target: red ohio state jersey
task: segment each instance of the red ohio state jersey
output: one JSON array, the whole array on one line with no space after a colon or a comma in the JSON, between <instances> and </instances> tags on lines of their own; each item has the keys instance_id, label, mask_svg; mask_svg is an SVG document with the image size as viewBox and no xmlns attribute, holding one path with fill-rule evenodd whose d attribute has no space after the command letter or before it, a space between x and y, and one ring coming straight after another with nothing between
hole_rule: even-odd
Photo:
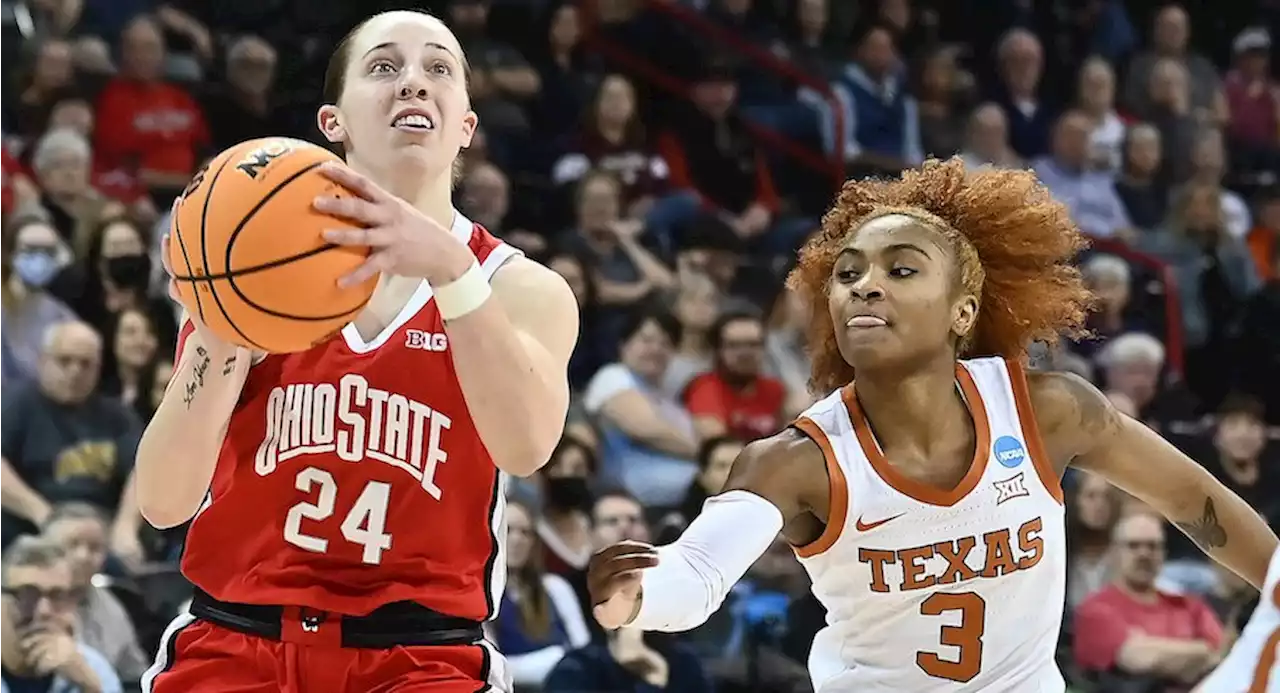
<instances>
[{"instance_id":1,"label":"red ohio state jersey","mask_svg":"<svg viewBox=\"0 0 1280 693\"><path fill-rule=\"evenodd\" d=\"M505 581L504 482L473 425L452 363L448 335L425 280L393 321L371 341L364 341L353 326L302 353L270 355L251 369L230 423L206 500L190 526L181 566L184 576L218 600L238 603L303 606L349 615L364 615L389 602L413 601L445 614L476 620L492 618ZM488 277L519 251L492 236L482 227L456 213L453 232L470 246ZM192 327L188 322L179 337L179 356Z\"/></svg>"}]
</instances>

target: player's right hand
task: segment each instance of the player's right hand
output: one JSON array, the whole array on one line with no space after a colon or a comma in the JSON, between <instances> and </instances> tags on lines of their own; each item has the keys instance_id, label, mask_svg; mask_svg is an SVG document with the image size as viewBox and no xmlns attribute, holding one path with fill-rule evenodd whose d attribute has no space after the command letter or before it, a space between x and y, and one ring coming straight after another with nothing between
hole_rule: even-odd
<instances>
[{"instance_id":1,"label":"player's right hand","mask_svg":"<svg viewBox=\"0 0 1280 693\"><path fill-rule=\"evenodd\" d=\"M603 549L592 557L587 572L587 581L595 618L605 629L614 629L629 624L638 613L641 599L641 571L658 565L658 554L651 544L627 540Z\"/></svg>"}]
</instances>

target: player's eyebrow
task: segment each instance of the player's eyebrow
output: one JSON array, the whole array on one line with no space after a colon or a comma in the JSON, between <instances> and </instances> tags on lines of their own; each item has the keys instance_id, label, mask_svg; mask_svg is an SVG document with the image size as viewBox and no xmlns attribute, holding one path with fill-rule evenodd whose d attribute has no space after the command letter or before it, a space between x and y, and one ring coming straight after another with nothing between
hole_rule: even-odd
<instances>
[{"instance_id":1,"label":"player's eyebrow","mask_svg":"<svg viewBox=\"0 0 1280 693\"><path fill-rule=\"evenodd\" d=\"M364 57L380 50L392 48L395 46L394 42L384 42L374 46L365 53ZM445 52L453 56L453 52L446 45L436 42L426 42L424 45L429 48L437 49Z\"/></svg>"},{"instance_id":2,"label":"player's eyebrow","mask_svg":"<svg viewBox=\"0 0 1280 693\"><path fill-rule=\"evenodd\" d=\"M924 248L915 244L902 242L893 244L887 247L884 252L889 253L905 251L915 252L929 259L931 256Z\"/></svg>"}]
</instances>

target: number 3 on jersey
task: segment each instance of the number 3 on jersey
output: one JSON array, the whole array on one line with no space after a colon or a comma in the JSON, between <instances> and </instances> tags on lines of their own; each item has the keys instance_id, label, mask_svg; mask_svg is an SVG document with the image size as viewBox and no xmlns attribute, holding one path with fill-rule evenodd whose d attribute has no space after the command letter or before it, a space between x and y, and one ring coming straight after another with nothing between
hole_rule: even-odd
<instances>
[{"instance_id":1,"label":"number 3 on jersey","mask_svg":"<svg viewBox=\"0 0 1280 693\"><path fill-rule=\"evenodd\" d=\"M344 539L363 547L362 560L368 564L379 564L382 552L392 546L392 536L384 531L389 500L390 484L370 480L362 491L342 522L340 528ZM337 494L336 480L328 471L314 467L309 467L300 471L295 478L295 488L309 495L318 486L315 502L303 501L296 504L288 511L284 528L284 540L300 548L317 553L326 553L328 546L327 539L304 533L301 526L304 519L320 522L327 520L334 514Z\"/></svg>"},{"instance_id":2,"label":"number 3 on jersey","mask_svg":"<svg viewBox=\"0 0 1280 693\"><path fill-rule=\"evenodd\" d=\"M957 659L944 659L934 652L920 651L916 653L916 662L919 668L931 677L963 682L971 681L981 671L983 644L982 639L985 633L985 602L981 596L972 592L958 593L934 593L921 603L920 612L922 616L937 616L956 611L961 612L958 625L941 625L939 641L941 645L956 648L959 655Z\"/></svg>"}]
</instances>

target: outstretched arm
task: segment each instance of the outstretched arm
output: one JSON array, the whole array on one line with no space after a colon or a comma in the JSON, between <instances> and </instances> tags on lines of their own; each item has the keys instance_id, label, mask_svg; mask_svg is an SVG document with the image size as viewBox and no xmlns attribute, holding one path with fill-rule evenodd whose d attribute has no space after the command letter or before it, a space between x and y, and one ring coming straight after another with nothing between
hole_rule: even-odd
<instances>
[{"instance_id":1,"label":"outstretched arm","mask_svg":"<svg viewBox=\"0 0 1280 693\"><path fill-rule=\"evenodd\" d=\"M1277 548L1277 537L1255 510L1216 480L1203 467L1141 423L1118 412L1101 392L1078 376L1059 373L1034 374L1028 377L1032 404L1048 451L1055 460L1070 460L1071 465L1099 475L1152 506L1197 543L1206 554L1258 588L1263 585L1270 557Z\"/></svg>"},{"instance_id":2,"label":"outstretched arm","mask_svg":"<svg viewBox=\"0 0 1280 693\"><path fill-rule=\"evenodd\" d=\"M717 610L733 586L782 532L795 544L806 543L816 535L817 516L825 517L828 491L824 460L818 445L793 428L750 445L736 459L725 491L711 499L677 541L657 549L639 542L624 542L604 550L592 558L588 576L595 616L607 629L629 624L644 630L681 631L699 626Z\"/></svg>"}]
</instances>

